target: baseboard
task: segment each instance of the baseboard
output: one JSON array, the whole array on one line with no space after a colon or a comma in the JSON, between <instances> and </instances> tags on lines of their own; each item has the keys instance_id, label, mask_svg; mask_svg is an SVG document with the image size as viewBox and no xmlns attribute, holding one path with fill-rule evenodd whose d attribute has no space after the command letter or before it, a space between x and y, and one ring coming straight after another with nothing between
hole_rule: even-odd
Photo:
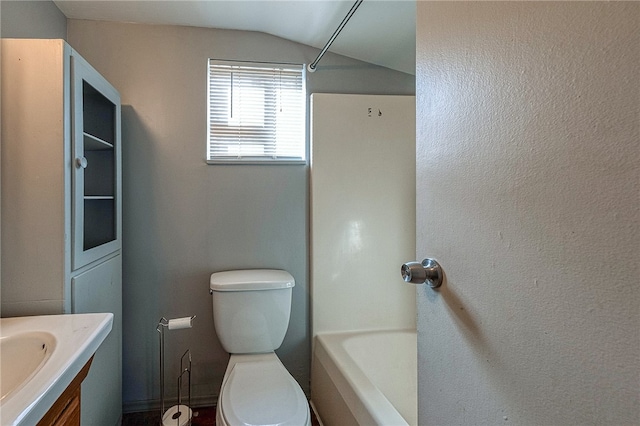
<instances>
[{"instance_id":1,"label":"baseboard","mask_svg":"<svg viewBox=\"0 0 640 426\"><path fill-rule=\"evenodd\" d=\"M161 402L158 398L153 400L136 401L123 404L123 413L130 413L160 410ZM191 397L191 408L200 407L208 407L215 406L217 402L217 395L211 395L207 396ZM170 407L177 404L177 398L167 398L165 401L165 410ZM182 403L186 403L184 399Z\"/></svg>"}]
</instances>

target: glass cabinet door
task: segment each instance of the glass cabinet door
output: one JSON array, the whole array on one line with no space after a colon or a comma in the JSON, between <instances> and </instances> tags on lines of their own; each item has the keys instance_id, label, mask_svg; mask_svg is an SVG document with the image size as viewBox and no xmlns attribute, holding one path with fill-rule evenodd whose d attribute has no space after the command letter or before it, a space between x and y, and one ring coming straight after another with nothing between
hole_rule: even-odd
<instances>
[{"instance_id":1,"label":"glass cabinet door","mask_svg":"<svg viewBox=\"0 0 640 426\"><path fill-rule=\"evenodd\" d=\"M86 62L82 58L72 55L72 94L73 106L72 110L73 134L73 213L72 217L73 241L73 269L75 270L121 248L121 187L120 174L121 164L120 141L120 98L116 90Z\"/></svg>"}]
</instances>

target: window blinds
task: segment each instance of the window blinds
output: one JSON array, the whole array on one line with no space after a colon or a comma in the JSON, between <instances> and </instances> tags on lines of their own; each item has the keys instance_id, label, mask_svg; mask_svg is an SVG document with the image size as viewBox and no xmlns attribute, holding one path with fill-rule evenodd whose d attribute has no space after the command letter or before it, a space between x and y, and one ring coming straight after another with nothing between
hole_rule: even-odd
<instances>
[{"instance_id":1,"label":"window blinds","mask_svg":"<svg viewBox=\"0 0 640 426\"><path fill-rule=\"evenodd\" d=\"M207 161L211 163L220 162L304 162L306 158L305 129L305 108L304 69L302 65L290 65L243 63L209 60L208 145Z\"/></svg>"}]
</instances>

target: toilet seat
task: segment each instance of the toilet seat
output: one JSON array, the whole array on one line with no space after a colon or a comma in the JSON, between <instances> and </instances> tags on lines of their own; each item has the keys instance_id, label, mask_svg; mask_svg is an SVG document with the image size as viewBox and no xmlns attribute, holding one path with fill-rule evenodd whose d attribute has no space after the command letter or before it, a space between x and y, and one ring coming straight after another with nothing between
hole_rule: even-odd
<instances>
[{"instance_id":1,"label":"toilet seat","mask_svg":"<svg viewBox=\"0 0 640 426\"><path fill-rule=\"evenodd\" d=\"M249 360L245 361L236 361L231 367L222 387L218 407L218 413L226 424L235 426L258 425L300 426L310 424L308 403L302 389L273 353L270 358L263 358L258 361Z\"/></svg>"}]
</instances>

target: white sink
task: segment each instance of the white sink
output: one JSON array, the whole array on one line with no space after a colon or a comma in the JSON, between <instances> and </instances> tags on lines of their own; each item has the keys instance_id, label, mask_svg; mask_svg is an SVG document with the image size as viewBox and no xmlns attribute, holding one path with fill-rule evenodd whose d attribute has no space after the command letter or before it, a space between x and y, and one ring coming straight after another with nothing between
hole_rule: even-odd
<instances>
[{"instance_id":1,"label":"white sink","mask_svg":"<svg viewBox=\"0 0 640 426\"><path fill-rule=\"evenodd\" d=\"M4 318L0 319L0 425L35 425L49 409L95 352L111 330L113 319L113 313L99 314L78 314Z\"/></svg>"},{"instance_id":2,"label":"white sink","mask_svg":"<svg viewBox=\"0 0 640 426\"><path fill-rule=\"evenodd\" d=\"M26 332L0 338L0 370L1 374L0 389L0 401L26 384L33 375L35 375L48 359L55 348L56 342L55 338L52 334L44 332Z\"/></svg>"}]
</instances>

